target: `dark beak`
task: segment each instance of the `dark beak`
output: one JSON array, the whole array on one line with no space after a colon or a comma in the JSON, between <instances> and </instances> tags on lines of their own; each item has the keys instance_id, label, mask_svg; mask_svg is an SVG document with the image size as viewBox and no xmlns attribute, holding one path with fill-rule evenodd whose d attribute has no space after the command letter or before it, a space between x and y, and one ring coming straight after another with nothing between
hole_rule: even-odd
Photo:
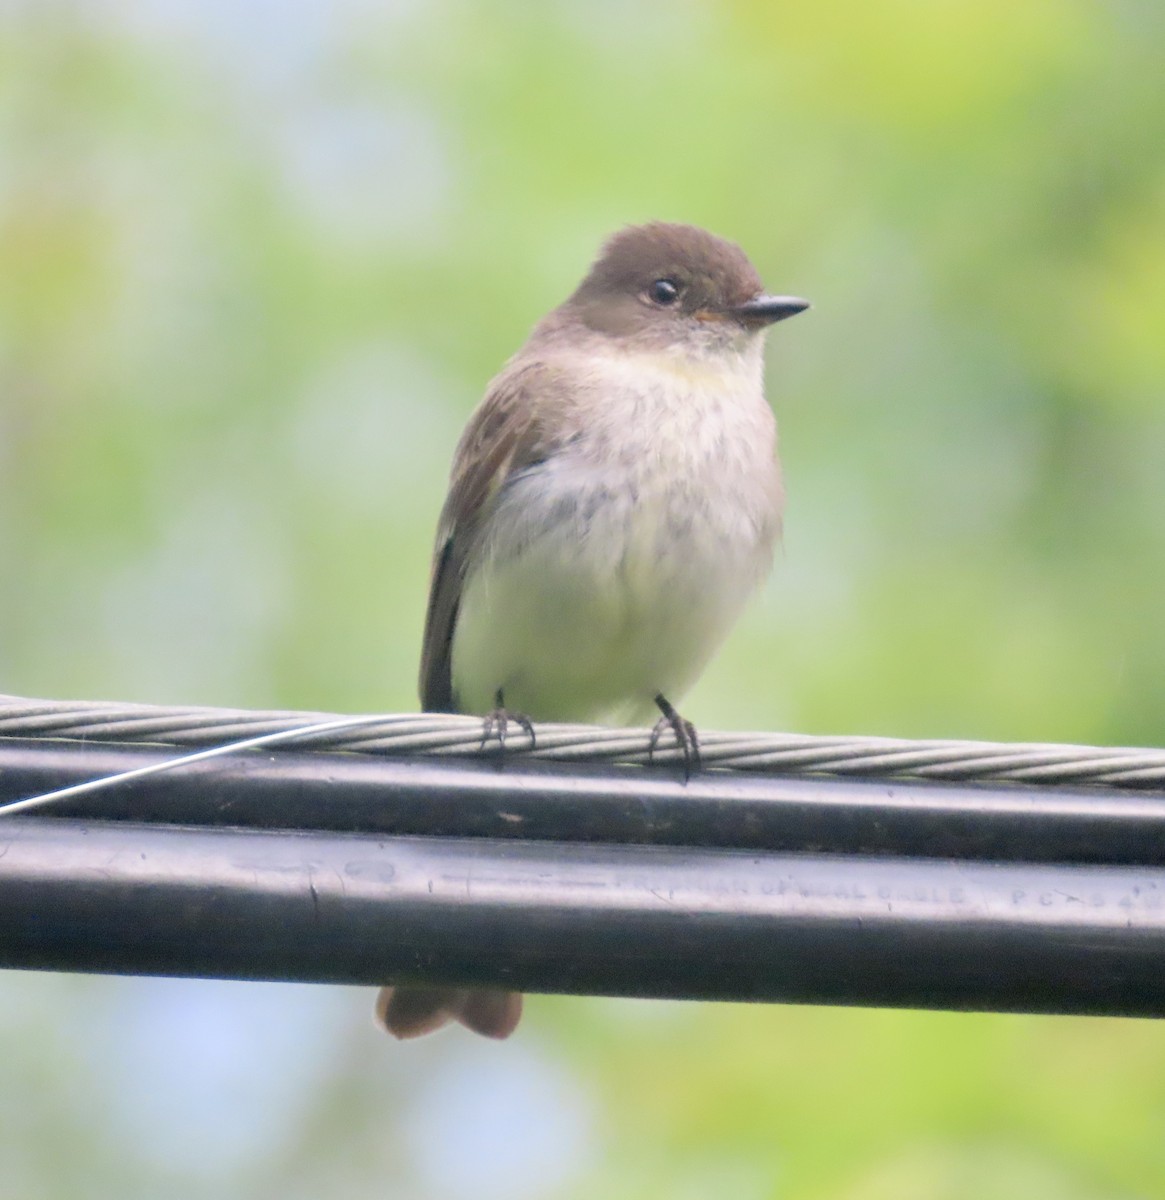
<instances>
[{"instance_id":1,"label":"dark beak","mask_svg":"<svg viewBox=\"0 0 1165 1200\"><path fill-rule=\"evenodd\" d=\"M728 310L732 315L743 322L764 325L772 324L797 314L810 307L810 303L803 299L790 296L779 296L763 294Z\"/></svg>"}]
</instances>

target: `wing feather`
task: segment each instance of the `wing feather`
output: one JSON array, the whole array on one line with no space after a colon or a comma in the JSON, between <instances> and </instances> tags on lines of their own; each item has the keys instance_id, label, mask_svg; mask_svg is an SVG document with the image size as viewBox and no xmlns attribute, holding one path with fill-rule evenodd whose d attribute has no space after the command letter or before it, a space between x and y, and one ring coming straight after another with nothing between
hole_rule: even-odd
<instances>
[{"instance_id":1,"label":"wing feather","mask_svg":"<svg viewBox=\"0 0 1165 1200\"><path fill-rule=\"evenodd\" d=\"M556 440L548 437L544 427L549 395L560 399L561 377L543 363L529 363L498 375L466 427L454 457L449 491L438 525L420 666L419 691L423 711L458 711L452 683L452 649L463 584L491 509L510 476L547 456Z\"/></svg>"}]
</instances>

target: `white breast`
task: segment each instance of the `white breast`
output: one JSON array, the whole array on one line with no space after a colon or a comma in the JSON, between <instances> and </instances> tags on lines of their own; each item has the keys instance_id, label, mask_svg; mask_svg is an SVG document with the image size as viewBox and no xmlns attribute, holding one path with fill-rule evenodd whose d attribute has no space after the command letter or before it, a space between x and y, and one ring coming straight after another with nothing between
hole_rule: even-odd
<instances>
[{"instance_id":1,"label":"white breast","mask_svg":"<svg viewBox=\"0 0 1165 1200\"><path fill-rule=\"evenodd\" d=\"M775 422L762 394L759 342L755 353L677 365L674 358L589 355L577 368L586 375L576 435L567 449L515 481L506 491L492 520L483 556L466 581L453 647L453 686L464 711L488 711L501 687L507 707L541 720L644 720L660 692L674 703L694 681L769 568L780 521L781 491L775 456Z\"/></svg>"}]
</instances>

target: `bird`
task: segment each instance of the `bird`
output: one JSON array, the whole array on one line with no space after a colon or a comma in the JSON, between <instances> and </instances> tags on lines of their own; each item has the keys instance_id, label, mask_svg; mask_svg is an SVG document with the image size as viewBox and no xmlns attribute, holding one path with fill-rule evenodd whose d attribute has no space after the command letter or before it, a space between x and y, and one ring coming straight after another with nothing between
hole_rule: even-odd
<instances>
[{"instance_id":1,"label":"bird","mask_svg":"<svg viewBox=\"0 0 1165 1200\"><path fill-rule=\"evenodd\" d=\"M574 293L541 320L491 383L460 437L436 534L418 686L423 711L478 713L503 744L511 720L534 736L533 721L638 724L658 715L650 747L670 728L688 772L698 761L697 731L673 707L694 683L770 569L781 531L784 500L775 418L764 392L764 336L769 327L810 307L802 298L767 293L756 270L740 246L692 225L656 221L625 227L609 238ZM502 989L404 984L380 990L377 1019L395 1037L414 1038L455 1021L486 1037L507 1038L521 1019L522 996Z\"/></svg>"}]
</instances>

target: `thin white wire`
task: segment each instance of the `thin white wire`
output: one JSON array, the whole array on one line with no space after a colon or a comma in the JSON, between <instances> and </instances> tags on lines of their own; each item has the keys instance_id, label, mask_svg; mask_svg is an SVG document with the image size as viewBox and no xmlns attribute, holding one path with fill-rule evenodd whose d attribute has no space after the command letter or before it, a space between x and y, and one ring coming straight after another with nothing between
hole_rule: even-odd
<instances>
[{"instance_id":1,"label":"thin white wire","mask_svg":"<svg viewBox=\"0 0 1165 1200\"><path fill-rule=\"evenodd\" d=\"M359 726L384 722L385 717L367 715L315 723L297 728L260 735L220 745L130 770L116 773L0 805L0 816L44 807L55 802L104 789L116 785L236 752L305 738L321 733L334 732Z\"/></svg>"}]
</instances>

